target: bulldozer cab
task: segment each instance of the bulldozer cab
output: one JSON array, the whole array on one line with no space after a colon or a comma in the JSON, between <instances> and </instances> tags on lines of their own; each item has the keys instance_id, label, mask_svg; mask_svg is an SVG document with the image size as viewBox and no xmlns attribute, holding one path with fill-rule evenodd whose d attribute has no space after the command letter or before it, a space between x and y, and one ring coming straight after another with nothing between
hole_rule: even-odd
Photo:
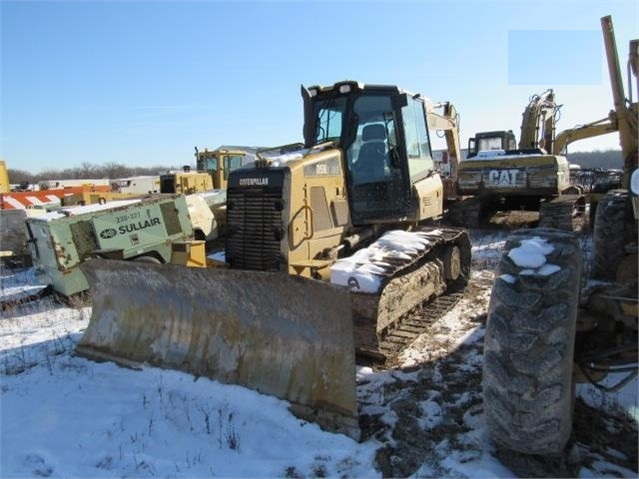
<instances>
[{"instance_id":1,"label":"bulldozer cab","mask_svg":"<svg viewBox=\"0 0 639 479\"><path fill-rule=\"evenodd\" d=\"M196 146L195 150L196 164L196 168L198 172L205 172L211 175L214 189L226 189L230 172L243 166L246 155L246 152L241 150L221 149L210 151L206 149L200 152Z\"/></svg>"},{"instance_id":2,"label":"bulldozer cab","mask_svg":"<svg viewBox=\"0 0 639 479\"><path fill-rule=\"evenodd\" d=\"M354 225L396 221L400 218L416 217L415 210L419 208L414 185L427 177L436 176L428 130L424 100L418 95L413 95L395 86L364 85L356 82L343 82L327 87L302 87L305 109L304 139L306 148L310 148L328 142L333 142L343 151L346 181L351 216Z\"/></svg>"},{"instance_id":3,"label":"bulldozer cab","mask_svg":"<svg viewBox=\"0 0 639 479\"><path fill-rule=\"evenodd\" d=\"M469 138L468 143L468 149L467 158L471 158L477 155L480 151L491 150L513 150L517 148L515 136L511 129L507 131L493 131L476 133L475 137Z\"/></svg>"}]
</instances>

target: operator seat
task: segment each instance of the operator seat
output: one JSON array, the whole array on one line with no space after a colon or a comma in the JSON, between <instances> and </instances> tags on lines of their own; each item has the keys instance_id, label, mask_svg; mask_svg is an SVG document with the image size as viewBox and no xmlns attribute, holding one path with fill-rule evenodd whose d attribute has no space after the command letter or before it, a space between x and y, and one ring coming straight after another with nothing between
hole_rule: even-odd
<instances>
[{"instance_id":1,"label":"operator seat","mask_svg":"<svg viewBox=\"0 0 639 479\"><path fill-rule=\"evenodd\" d=\"M371 124L365 126L362 131L362 137L363 143L359 151L356 164L357 176L360 182L380 181L384 179L387 162L386 141L386 130L383 124Z\"/></svg>"}]
</instances>

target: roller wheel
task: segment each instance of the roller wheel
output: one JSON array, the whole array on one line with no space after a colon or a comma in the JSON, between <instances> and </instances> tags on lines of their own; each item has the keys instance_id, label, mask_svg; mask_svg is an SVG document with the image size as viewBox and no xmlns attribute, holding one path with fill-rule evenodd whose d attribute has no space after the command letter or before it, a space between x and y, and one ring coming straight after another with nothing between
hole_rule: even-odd
<instances>
[{"instance_id":1,"label":"roller wheel","mask_svg":"<svg viewBox=\"0 0 639 479\"><path fill-rule=\"evenodd\" d=\"M507 240L491 295L485 337L483 377L483 396L486 421L490 435L495 442L509 449L528 454L556 454L562 451L571 434L574 390L572 372L576 327L576 319L582 268L582 256L580 242L574 234L555 229L540 229L515 231ZM543 266L526 262L535 259L530 253L523 253L537 244Z\"/></svg>"},{"instance_id":2,"label":"roller wheel","mask_svg":"<svg viewBox=\"0 0 639 479\"><path fill-rule=\"evenodd\" d=\"M459 277L461 273L462 268L462 264L461 253L459 247L454 245L448 247L445 251L444 256L444 275L447 281L452 282L456 281Z\"/></svg>"}]
</instances>

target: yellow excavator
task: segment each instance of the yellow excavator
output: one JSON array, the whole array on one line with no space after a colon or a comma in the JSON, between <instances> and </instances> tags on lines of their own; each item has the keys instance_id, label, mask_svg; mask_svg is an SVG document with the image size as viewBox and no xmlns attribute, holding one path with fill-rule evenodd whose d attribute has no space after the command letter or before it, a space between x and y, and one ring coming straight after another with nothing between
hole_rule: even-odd
<instances>
[{"instance_id":1,"label":"yellow excavator","mask_svg":"<svg viewBox=\"0 0 639 479\"><path fill-rule=\"evenodd\" d=\"M474 137L469 138L468 145L467 158L476 157L481 151L502 150L509 151L520 150L536 151L542 149L549 151L552 147L556 118L561 107L555 103L555 97L553 89L549 89L542 93L532 95L522 115L520 139L518 146L513 131L493 131L476 133Z\"/></svg>"},{"instance_id":2,"label":"yellow excavator","mask_svg":"<svg viewBox=\"0 0 639 479\"><path fill-rule=\"evenodd\" d=\"M187 268L174 265L144 265L105 260L88 261L82 267L93 292L92 319L76 351L87 357L134 365L142 363L179 370L253 388L291 401L293 412L328 429L359 437L354 361L357 351L378 358L395 354L425 329L429 315L443 314L463 293L469 277L471 249L465 229L436 227L434 221L443 213L443 186L432 157L428 128L442 118L426 99L397 87L345 81L328 86L301 87L304 106L304 143L257 151L255 164L230 172L227 191L227 236L222 268ZM418 306L430 301L422 311Z\"/></svg>"},{"instance_id":3,"label":"yellow excavator","mask_svg":"<svg viewBox=\"0 0 639 479\"><path fill-rule=\"evenodd\" d=\"M536 94L531 97L522 115L521 132L518 149L511 149L514 142L514 134L510 131L482 132L469 140L469 156L459 164L457 182L457 198L449 204L449 215L455 223L469 227L478 227L496 210L520 210L539 211L539 225L571 230L580 226L585 208L585 198L579 189L571 184L568 159L553 151L557 118L561 105L556 104L554 91L550 89L540 94Z\"/></svg>"}]
</instances>

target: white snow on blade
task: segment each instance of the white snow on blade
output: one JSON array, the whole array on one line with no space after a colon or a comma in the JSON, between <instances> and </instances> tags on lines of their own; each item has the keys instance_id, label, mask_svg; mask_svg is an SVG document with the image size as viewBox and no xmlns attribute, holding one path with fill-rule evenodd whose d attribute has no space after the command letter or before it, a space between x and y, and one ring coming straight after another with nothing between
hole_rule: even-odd
<instances>
[{"instance_id":1,"label":"white snow on blade","mask_svg":"<svg viewBox=\"0 0 639 479\"><path fill-rule=\"evenodd\" d=\"M379 291L382 279L381 275L385 270L378 265L384 265L384 258L389 258L409 259L425 249L429 243L427 234L397 230L388 232L368 247L358 251L350 257L341 259L331 266L331 283L348 286L352 289L361 292L375 293Z\"/></svg>"},{"instance_id":2,"label":"white snow on blade","mask_svg":"<svg viewBox=\"0 0 639 479\"><path fill-rule=\"evenodd\" d=\"M516 278L512 275L508 274L502 274L500 277L502 280L510 284L514 284L516 282Z\"/></svg>"},{"instance_id":3,"label":"white snow on blade","mask_svg":"<svg viewBox=\"0 0 639 479\"><path fill-rule=\"evenodd\" d=\"M511 249L508 255L514 262L514 263L523 268L529 268L536 269L542 267L546 262L546 255L550 254L555 248L545 240L537 236L522 241L519 247Z\"/></svg>"}]
</instances>

